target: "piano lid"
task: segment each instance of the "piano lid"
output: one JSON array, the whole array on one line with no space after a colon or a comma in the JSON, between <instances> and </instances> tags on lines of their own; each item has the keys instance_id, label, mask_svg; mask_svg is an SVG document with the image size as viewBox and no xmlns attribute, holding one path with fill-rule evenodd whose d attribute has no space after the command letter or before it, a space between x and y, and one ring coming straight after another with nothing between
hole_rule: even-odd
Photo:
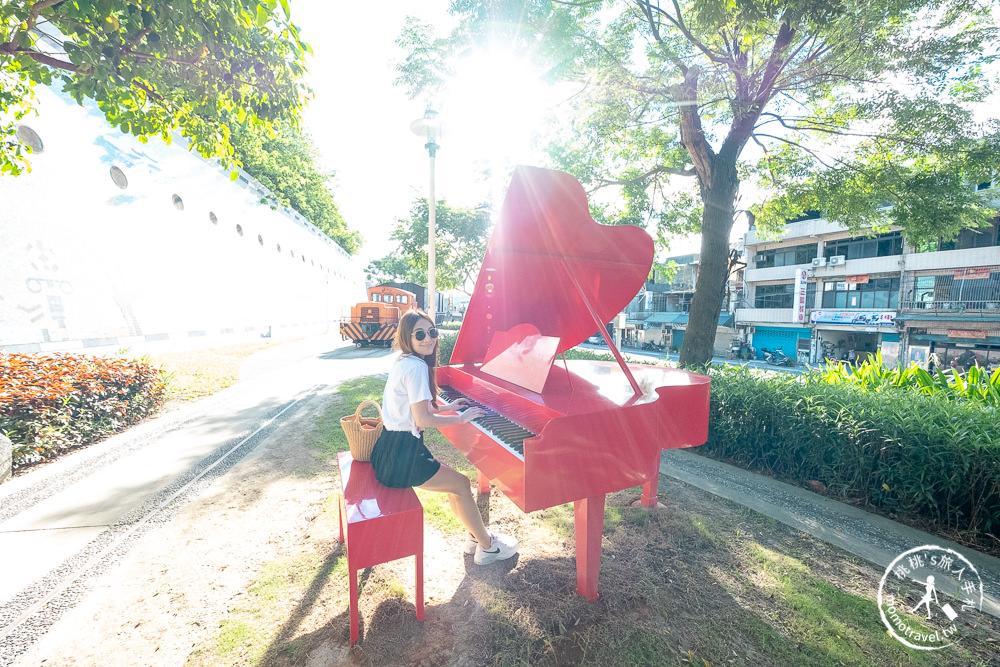
<instances>
[{"instance_id":1,"label":"piano lid","mask_svg":"<svg viewBox=\"0 0 1000 667\"><path fill-rule=\"evenodd\" d=\"M542 337L558 338L557 354L577 345L613 319L639 291L648 276L654 254L653 241L643 229L632 225L608 226L597 223L590 215L586 194L578 181L568 173L520 165L515 169L451 358L451 364L481 363L490 360L489 351L495 335L528 324Z\"/></svg>"}]
</instances>

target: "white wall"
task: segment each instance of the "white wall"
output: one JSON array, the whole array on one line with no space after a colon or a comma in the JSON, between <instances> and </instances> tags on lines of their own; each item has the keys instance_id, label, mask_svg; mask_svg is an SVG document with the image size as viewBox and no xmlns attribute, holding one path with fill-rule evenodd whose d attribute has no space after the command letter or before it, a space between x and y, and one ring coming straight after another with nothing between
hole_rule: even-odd
<instances>
[{"instance_id":1,"label":"white wall","mask_svg":"<svg viewBox=\"0 0 1000 667\"><path fill-rule=\"evenodd\" d=\"M97 109L82 107L51 89L39 88L40 116L23 119L44 141L44 151L31 156L32 172L0 179L0 349L28 351L66 349L99 339L170 334L248 332L334 329L344 306L365 298L363 268L308 222L258 203L261 195L252 185L230 180L231 173L187 150L184 139L168 146L158 138L144 144L109 127ZM118 166L128 178L128 188L120 189L110 177L111 166ZM176 194L183 200L183 211L176 208L171 198Z\"/></svg>"}]
</instances>

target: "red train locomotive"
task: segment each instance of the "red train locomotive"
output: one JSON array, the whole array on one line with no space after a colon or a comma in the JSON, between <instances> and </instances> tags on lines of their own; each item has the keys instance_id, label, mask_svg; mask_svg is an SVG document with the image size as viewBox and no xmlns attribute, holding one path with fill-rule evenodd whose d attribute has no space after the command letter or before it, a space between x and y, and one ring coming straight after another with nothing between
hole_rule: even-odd
<instances>
[{"instance_id":1,"label":"red train locomotive","mask_svg":"<svg viewBox=\"0 0 1000 667\"><path fill-rule=\"evenodd\" d=\"M401 315L411 309L418 307L417 295L412 292L389 285L368 287L368 301L352 305L349 319L345 317L340 324L340 332L344 340L351 340L360 347L374 346L390 347Z\"/></svg>"}]
</instances>

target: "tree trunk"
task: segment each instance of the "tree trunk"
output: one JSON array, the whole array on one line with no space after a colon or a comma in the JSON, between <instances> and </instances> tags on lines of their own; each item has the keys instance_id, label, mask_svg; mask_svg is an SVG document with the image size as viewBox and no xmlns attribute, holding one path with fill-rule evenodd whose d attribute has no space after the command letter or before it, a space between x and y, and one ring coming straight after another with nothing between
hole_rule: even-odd
<instances>
[{"instance_id":1,"label":"tree trunk","mask_svg":"<svg viewBox=\"0 0 1000 667\"><path fill-rule=\"evenodd\" d=\"M693 367L706 365L711 362L718 321L724 298L724 287L728 274L729 238L733 224L735 198L738 191L739 181L735 166L718 164L721 160L716 156L713 171L713 181L709 184L702 184L701 191L704 206L698 274L687 327L679 358L680 367Z\"/></svg>"}]
</instances>

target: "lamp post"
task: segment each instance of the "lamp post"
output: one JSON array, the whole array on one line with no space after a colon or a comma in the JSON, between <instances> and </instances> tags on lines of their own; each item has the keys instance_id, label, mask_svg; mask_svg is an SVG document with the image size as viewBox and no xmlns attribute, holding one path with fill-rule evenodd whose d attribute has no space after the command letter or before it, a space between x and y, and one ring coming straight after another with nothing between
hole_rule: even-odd
<instances>
[{"instance_id":1,"label":"lamp post","mask_svg":"<svg viewBox=\"0 0 1000 667\"><path fill-rule=\"evenodd\" d=\"M435 158L438 147L436 140L440 133L440 122L437 112L428 107L423 117L413 121L410 125L411 130L419 136L425 137L427 141L424 148L428 149L430 166L429 203L428 238L428 271L427 302L425 306L432 319L436 325L435 260L435 225L436 219L435 174Z\"/></svg>"}]
</instances>

